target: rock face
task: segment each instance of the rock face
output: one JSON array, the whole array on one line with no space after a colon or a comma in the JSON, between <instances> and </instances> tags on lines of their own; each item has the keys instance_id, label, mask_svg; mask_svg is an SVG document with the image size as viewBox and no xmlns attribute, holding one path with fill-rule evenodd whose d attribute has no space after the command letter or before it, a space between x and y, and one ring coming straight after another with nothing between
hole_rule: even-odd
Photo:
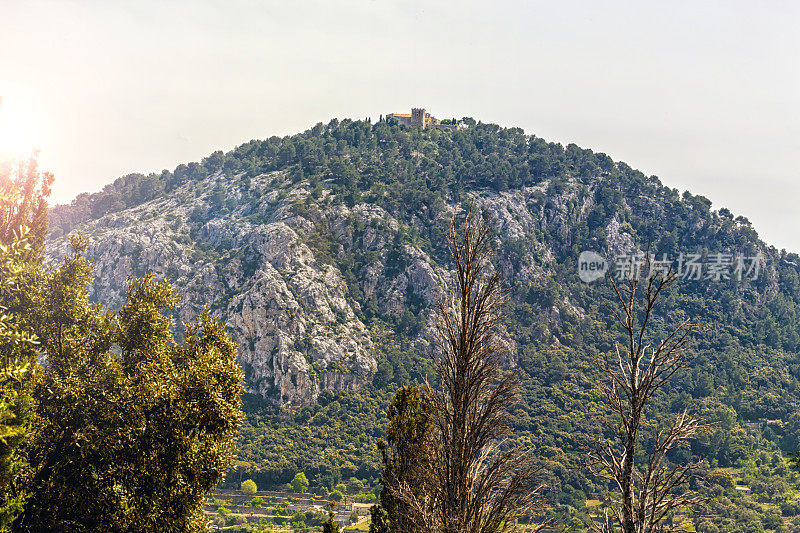
<instances>
[{"instance_id":1,"label":"rock face","mask_svg":"<svg viewBox=\"0 0 800 533\"><path fill-rule=\"evenodd\" d=\"M246 370L252 390L267 397L278 397L281 402L302 403L314 398L321 388L352 388L364 383L374 371L375 359L372 353L372 343L364 325L356 316L344 293L345 283L335 266L318 263L310 248L301 242L295 230L283 221L249 229L244 239L249 245L252 256L257 262L255 272L228 302L225 314L232 332L242 347L241 360Z\"/></svg>"},{"instance_id":2,"label":"rock face","mask_svg":"<svg viewBox=\"0 0 800 533\"><path fill-rule=\"evenodd\" d=\"M129 279L150 272L171 282L182 299L175 316L186 322L207 306L226 323L232 336L241 346L240 357L249 390L285 407L297 407L313 402L324 389L357 389L372 380L384 346L377 340L386 323L411 318L418 324L408 350L428 352L434 344L429 312L443 283L453 280L443 258L436 258L408 235L425 227L416 216L405 225L379 206L363 203L349 206L333 201L328 187L314 193L306 180L290 180L284 172L274 172L246 180L218 175L184 184L161 198L92 221L77 228L91 240L87 254L96 266L92 297L112 308L121 306ZM570 225L587 209L578 198L544 199L543 186L503 193L473 192L476 205L489 213L495 225L498 241L517 242L548 225L560 228L568 238ZM542 277L553 260L550 250L539 247L536 259L529 253L515 264L504 259L497 264L505 275L532 280ZM66 238L51 239L48 255L51 262L67 252ZM626 239L618 226L609 229L619 241ZM509 366L514 366L514 343L509 340ZM447 219L435 221L446 230Z\"/></svg>"}]
</instances>

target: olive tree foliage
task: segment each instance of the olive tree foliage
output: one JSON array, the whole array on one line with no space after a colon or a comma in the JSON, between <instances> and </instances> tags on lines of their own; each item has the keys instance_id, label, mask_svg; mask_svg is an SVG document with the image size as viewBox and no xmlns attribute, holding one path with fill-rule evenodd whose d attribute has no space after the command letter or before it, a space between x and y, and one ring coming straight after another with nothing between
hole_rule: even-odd
<instances>
[{"instance_id":1,"label":"olive tree foliage","mask_svg":"<svg viewBox=\"0 0 800 533\"><path fill-rule=\"evenodd\" d=\"M88 294L92 266L82 255L87 242L79 237L72 240L74 253L56 267L43 268L47 218L47 201L53 176L39 173L35 155L26 160L0 161L0 531L197 531L207 529L202 514L202 495L216 484L230 464L234 435L241 419L240 398L242 376L236 360L236 348L220 324L205 314L185 327L185 341L178 345L172 337L170 311L178 301L169 286L150 277L131 282L124 307L118 312L104 312L98 304L90 304Z\"/></svg>"},{"instance_id":2,"label":"olive tree foliage","mask_svg":"<svg viewBox=\"0 0 800 533\"><path fill-rule=\"evenodd\" d=\"M676 279L674 270L659 271L651 267L649 252L644 270L649 273L644 281L635 276L619 284L609 276L610 283L618 305L610 310L623 333L621 342L617 343L614 353L596 357L594 363L607 379L599 385L612 415L604 423L607 432L589 445L588 469L595 475L612 483L616 490L608 494L609 512L603 521L588 524L593 531L606 532L641 533L679 529L680 525L669 527L663 523L668 514L678 509L693 506L700 502L700 498L685 487L700 465L699 460L676 465L669 461L668 454L708 428L700 419L683 411L663 428L654 430L651 444L643 451L643 433L654 424L645 418L648 401L685 365L684 353L696 325L684 318L674 317L678 324L661 340L651 341L647 333L656 318L655 311L659 300ZM644 452L644 464L635 464L636 455Z\"/></svg>"},{"instance_id":3,"label":"olive tree foliage","mask_svg":"<svg viewBox=\"0 0 800 533\"><path fill-rule=\"evenodd\" d=\"M489 533L511 530L518 518L530 516L539 505L538 488L533 482L536 471L524 450L510 441L513 411L518 401L518 379L503 367L508 352L500 334L506 297L499 274L491 265L494 258L488 222L471 211L461 225L453 219L449 234L449 248L455 264L455 287L444 287L444 294L438 301L437 326L439 343L434 363L439 380L435 386L426 385L422 392L426 399L422 402L430 421L430 444L425 444L418 469L425 475L422 484L415 478L399 478L396 483L385 486L402 505L397 506L401 515L415 530L448 533ZM387 510L390 523L398 519Z\"/></svg>"},{"instance_id":4,"label":"olive tree foliage","mask_svg":"<svg viewBox=\"0 0 800 533\"><path fill-rule=\"evenodd\" d=\"M31 494L16 527L20 531L86 531L167 532L204 531L208 525L202 514L202 496L218 483L233 459L233 439L241 419L242 374L237 361L237 349L220 324L206 313L185 326L185 342L176 344L171 332L173 321L169 312L179 301L169 285L150 276L130 282L125 303L118 312L103 311L99 304L90 304L88 288L93 267L83 256L87 241L79 237L71 239L74 251L58 267L46 271L34 295L27 321L40 340L39 348L46 361L34 391L38 419L30 448L31 476L29 482Z\"/></svg>"}]
</instances>

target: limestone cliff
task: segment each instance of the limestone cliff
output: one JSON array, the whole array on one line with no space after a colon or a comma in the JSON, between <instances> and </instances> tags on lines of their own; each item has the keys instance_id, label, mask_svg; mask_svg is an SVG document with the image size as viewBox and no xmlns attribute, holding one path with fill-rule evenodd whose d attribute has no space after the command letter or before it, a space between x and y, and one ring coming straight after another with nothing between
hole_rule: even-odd
<instances>
[{"instance_id":1,"label":"limestone cliff","mask_svg":"<svg viewBox=\"0 0 800 533\"><path fill-rule=\"evenodd\" d=\"M207 305L228 324L230 333L241 345L241 360L249 390L286 407L312 403L323 389L355 389L372 380L383 346L376 346L375 328L364 324L365 303L375 306L370 313L387 320L400 320L411 310L420 322L409 349L428 353L434 341L429 312L443 283L451 277L443 257L434 259L421 241L403 237L415 231L414 222L405 225L379 206L361 202L350 207L330 200L328 190L313 195L307 180L292 182L285 172L271 172L246 180L220 174L184 184L167 195L86 223L76 228L91 239L87 254L96 267L92 296L112 308L122 304L129 278L151 272L170 281L181 296L176 318L187 321ZM578 213L564 211L549 221L543 218L536 200L542 188L528 188L508 193L474 193L476 203L495 223L498 239L518 240L546 224L569 224ZM507 261L498 264L506 273L534 280L553 258L545 249L541 259L526 257L517 273ZM67 251L65 236L51 240L48 254L52 262ZM356 251L364 262L356 269L341 270ZM436 222L445 231L450 210L445 210Z\"/></svg>"}]
</instances>

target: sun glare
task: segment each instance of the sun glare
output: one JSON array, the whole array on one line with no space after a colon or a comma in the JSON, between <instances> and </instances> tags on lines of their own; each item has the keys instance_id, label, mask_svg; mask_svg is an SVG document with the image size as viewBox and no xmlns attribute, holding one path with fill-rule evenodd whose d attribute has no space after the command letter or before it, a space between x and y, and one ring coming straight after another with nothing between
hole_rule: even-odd
<instances>
[{"instance_id":1,"label":"sun glare","mask_svg":"<svg viewBox=\"0 0 800 533\"><path fill-rule=\"evenodd\" d=\"M21 107L15 105L11 102L0 98L0 158L15 158L27 156L36 146L37 139L35 134L36 130L33 115Z\"/></svg>"}]
</instances>

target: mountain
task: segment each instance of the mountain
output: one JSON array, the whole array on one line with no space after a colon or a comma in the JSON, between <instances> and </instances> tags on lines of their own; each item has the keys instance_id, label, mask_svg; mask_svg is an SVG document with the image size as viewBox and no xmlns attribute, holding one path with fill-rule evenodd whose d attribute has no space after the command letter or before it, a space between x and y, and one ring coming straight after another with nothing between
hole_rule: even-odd
<instances>
[{"instance_id":1,"label":"mountain","mask_svg":"<svg viewBox=\"0 0 800 533\"><path fill-rule=\"evenodd\" d=\"M652 414L657 420L682 408L698 412L716 424L712 432L693 441L690 453L702 457L724 496L709 513L715 523L773 525L776 515L787 528L800 512L787 487L796 480L781 459L783 453L800 448L800 256L765 245L747 219L726 209L712 210L709 199L678 191L601 153L544 141L521 130L463 120L471 127L454 131L426 130L385 122L335 120L290 137L254 141L160 174L123 176L97 194L82 194L70 205L51 208L50 261L67 252L66 235L78 229L90 238L89 257L96 265L93 297L111 307L121 304L128 278L150 272L170 280L182 296L175 318L188 319L207 305L224 320L239 345L249 393L245 400L249 420L241 430L239 457L251 463L257 483L284 483L301 469L317 484L330 485L352 475L374 483L380 467L374 443L382 436L385 405L398 385L431 377L429 361L434 337L430 313L441 284L453 281L445 239L450 216L474 205L493 223L497 265L511 292L504 334L509 344L508 366L521 376L524 401L516 423L517 437L550 466L550 494L566 517L579 514L603 488L574 468L583 438L598 430L594 415L603 409L590 355L611 350L617 331L605 306L614 300L606 282L582 283L577 270L580 252L593 251L608 259L648 248L674 260L698 253L704 264L731 262L710 279L682 280L667 296L655 326L657 339L680 314L703 324L685 368L655 400ZM736 258L761 258L758 273L736 276ZM754 492L736 491L723 474L748 485Z\"/></svg>"}]
</instances>

